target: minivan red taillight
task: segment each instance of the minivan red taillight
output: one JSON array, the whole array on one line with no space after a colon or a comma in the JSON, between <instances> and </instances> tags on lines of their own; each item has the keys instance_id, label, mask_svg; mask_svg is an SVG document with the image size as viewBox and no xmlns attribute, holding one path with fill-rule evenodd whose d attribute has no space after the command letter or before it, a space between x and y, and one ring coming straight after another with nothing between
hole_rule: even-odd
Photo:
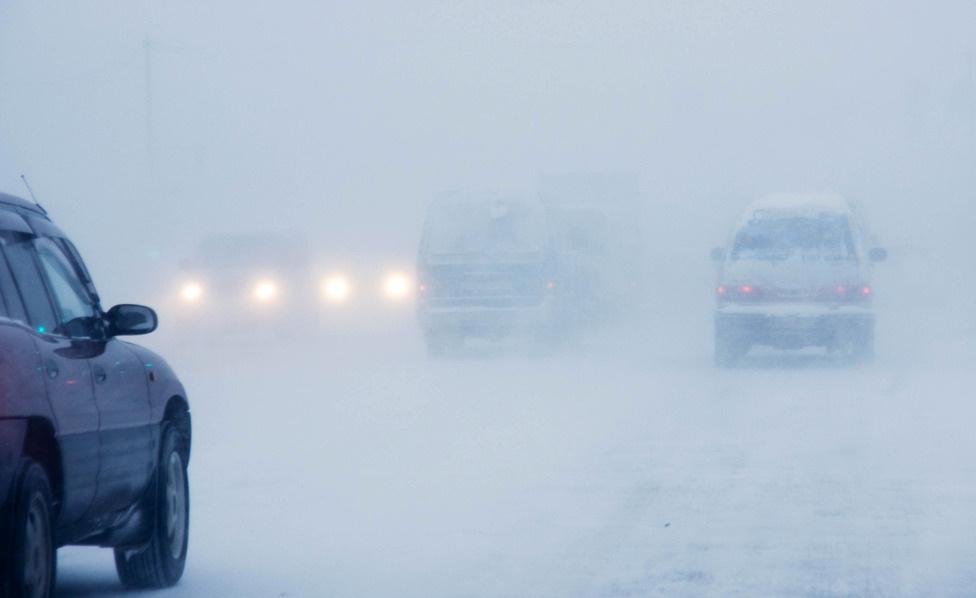
<instances>
[{"instance_id":1,"label":"minivan red taillight","mask_svg":"<svg viewBox=\"0 0 976 598\"><path fill-rule=\"evenodd\" d=\"M758 288L751 284L743 283L742 284L732 285L721 284L716 287L716 295L719 301L752 301L760 299L761 294Z\"/></svg>"}]
</instances>

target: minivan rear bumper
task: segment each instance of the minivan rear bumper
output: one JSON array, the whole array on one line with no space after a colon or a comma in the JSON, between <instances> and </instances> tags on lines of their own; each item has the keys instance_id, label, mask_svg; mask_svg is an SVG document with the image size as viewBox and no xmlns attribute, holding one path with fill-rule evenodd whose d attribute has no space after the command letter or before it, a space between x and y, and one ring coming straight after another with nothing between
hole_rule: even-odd
<instances>
[{"instance_id":1,"label":"minivan rear bumper","mask_svg":"<svg viewBox=\"0 0 976 598\"><path fill-rule=\"evenodd\" d=\"M530 334L547 330L555 324L555 320L550 302L546 301L533 306L509 307L466 306L437 307L426 305L418 306L418 318L421 328L428 332L448 332L457 334L483 336L500 336L523 333Z\"/></svg>"},{"instance_id":2,"label":"minivan rear bumper","mask_svg":"<svg viewBox=\"0 0 976 598\"><path fill-rule=\"evenodd\" d=\"M736 304L723 306L717 309L715 316L716 333L737 340L746 345L761 345L784 349L795 349L811 346L829 347L839 336L854 333L872 333L874 324L873 310L865 306L806 304L768 304L746 305Z\"/></svg>"}]
</instances>

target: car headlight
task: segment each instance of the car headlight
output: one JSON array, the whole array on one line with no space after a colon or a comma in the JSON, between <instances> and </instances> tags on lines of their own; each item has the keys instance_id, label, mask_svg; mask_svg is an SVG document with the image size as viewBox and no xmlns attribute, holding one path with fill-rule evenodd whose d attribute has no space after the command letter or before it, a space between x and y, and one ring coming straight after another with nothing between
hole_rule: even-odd
<instances>
[{"instance_id":1,"label":"car headlight","mask_svg":"<svg viewBox=\"0 0 976 598\"><path fill-rule=\"evenodd\" d=\"M254 285L253 292L253 298L260 303L269 303L274 301L278 297L279 291L278 287L273 280L261 280Z\"/></svg>"},{"instance_id":2,"label":"car headlight","mask_svg":"<svg viewBox=\"0 0 976 598\"><path fill-rule=\"evenodd\" d=\"M349 298L352 289L349 281L346 277L339 275L335 275L327 278L323 281L322 287L322 291L326 300L335 303L340 303L344 302Z\"/></svg>"},{"instance_id":3,"label":"car headlight","mask_svg":"<svg viewBox=\"0 0 976 598\"><path fill-rule=\"evenodd\" d=\"M396 301L402 300L409 295L411 288L411 283L408 276L399 272L394 272L387 275L383 283L383 293L390 299Z\"/></svg>"},{"instance_id":4,"label":"car headlight","mask_svg":"<svg viewBox=\"0 0 976 598\"><path fill-rule=\"evenodd\" d=\"M180 291L180 298L186 303L197 303L202 299L204 292L201 284L194 282L188 282L183 285Z\"/></svg>"}]
</instances>

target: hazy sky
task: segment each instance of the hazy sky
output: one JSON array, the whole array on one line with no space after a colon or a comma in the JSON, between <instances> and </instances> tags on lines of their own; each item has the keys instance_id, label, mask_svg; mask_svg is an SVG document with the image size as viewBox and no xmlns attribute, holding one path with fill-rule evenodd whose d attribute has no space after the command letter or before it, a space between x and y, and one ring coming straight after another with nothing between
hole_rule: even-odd
<instances>
[{"instance_id":1,"label":"hazy sky","mask_svg":"<svg viewBox=\"0 0 976 598\"><path fill-rule=\"evenodd\" d=\"M164 262L213 230L302 229L326 247L394 252L413 251L424 205L437 190L459 186L530 190L538 173L552 171L633 171L641 174L650 208L687 230L711 215L696 245L726 228L731 217L756 193L787 189L839 191L871 204L896 201L904 209L923 191L932 210L950 213L971 202L976 141L974 67L976 4L969 2L418 2L400 3L84 2L0 0L0 189L21 193L17 174L24 171L55 216L101 261L113 259L119 248L96 241L107 224L118 224L118 243L139 246L139 256L161 251ZM903 217L903 210L885 211L891 221ZM959 220L973 222L971 209Z\"/></svg>"}]
</instances>

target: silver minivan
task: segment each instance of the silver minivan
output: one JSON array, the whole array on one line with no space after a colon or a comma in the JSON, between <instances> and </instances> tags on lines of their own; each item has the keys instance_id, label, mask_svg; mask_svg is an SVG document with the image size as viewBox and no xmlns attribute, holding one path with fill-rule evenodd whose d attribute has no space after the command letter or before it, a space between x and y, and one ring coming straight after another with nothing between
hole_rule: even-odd
<instances>
[{"instance_id":1,"label":"silver minivan","mask_svg":"<svg viewBox=\"0 0 976 598\"><path fill-rule=\"evenodd\" d=\"M537 201L520 197L504 197L491 194L447 195L430 205L418 253L418 319L430 354L438 355L456 352L468 337L498 338L519 335L548 337L561 328L560 307L567 290L566 278L561 274L544 209Z\"/></svg>"}]
</instances>

